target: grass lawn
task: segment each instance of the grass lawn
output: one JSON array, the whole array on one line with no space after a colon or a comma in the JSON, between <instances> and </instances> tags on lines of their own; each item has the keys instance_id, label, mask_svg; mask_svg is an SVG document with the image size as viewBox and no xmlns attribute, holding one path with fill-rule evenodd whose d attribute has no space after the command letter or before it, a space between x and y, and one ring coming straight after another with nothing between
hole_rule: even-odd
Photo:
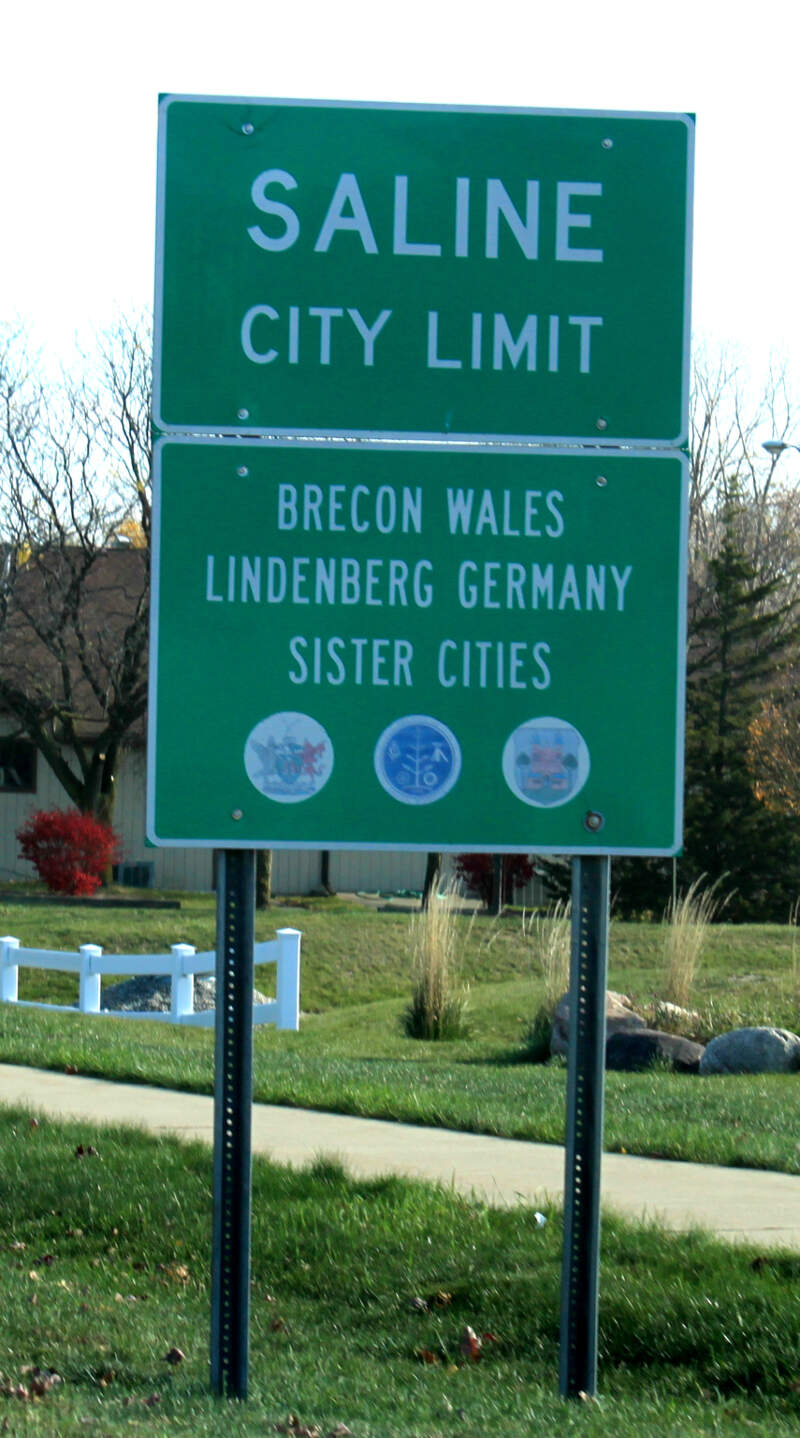
<instances>
[{"instance_id":1,"label":"grass lawn","mask_svg":"<svg viewBox=\"0 0 800 1438\"><path fill-rule=\"evenodd\" d=\"M544 990L535 952L519 915L463 922L463 972L471 986L469 1037L441 1044L411 1040L402 1033L401 1016L410 996L409 915L376 912L343 900L310 900L304 907L275 907L257 916L258 937L271 938L278 926L303 929L301 1030L297 1035L262 1027L255 1042L255 1096L260 1100L560 1143L564 1132L565 1068L526 1062L528 1031ZM605 1148L663 1157L800 1172L800 1085L794 1075L700 1079L659 1072L607 1075ZM213 1088L213 1033L142 1021L95 1019L1 1005L0 1060L59 1068L71 1065L79 1072L207 1092ZM743 1022L767 1022L796 1029L798 1006L792 948L794 933L788 926L717 926L711 930L694 1002L722 1028ZM0 906L0 932L12 932L27 946L75 948L82 942L99 942L108 952L160 951L181 940L204 949L214 945L214 908L212 896L189 895L178 912ZM657 996L662 985L660 926L613 923L609 983L643 1004ZM20 971L20 996L74 1004L78 981L52 971ZM257 972L259 986L269 989L274 971Z\"/></svg>"},{"instance_id":2,"label":"grass lawn","mask_svg":"<svg viewBox=\"0 0 800 1438\"><path fill-rule=\"evenodd\" d=\"M208 1392L210 1161L208 1150L132 1132L41 1122L34 1128L23 1111L4 1111L0 1119L0 1292L4 1317L0 1374L0 1432L86 1438L164 1434L242 1435L306 1431L366 1438L473 1438L552 1431L627 1438L796 1433L800 1419L798 1257L722 1245L698 1235L680 1236L609 1220L604 1226L598 1402L565 1404L557 1397L561 1225L558 1211L540 1228L531 1210L495 1211L445 1190L394 1179L356 1183L324 1156L305 1172L254 1163L250 1396L247 1404L215 1401ZM475 1363L462 1349L467 1326L482 1340L481 1360ZM165 1356L177 1348L184 1357L171 1364Z\"/></svg>"}]
</instances>

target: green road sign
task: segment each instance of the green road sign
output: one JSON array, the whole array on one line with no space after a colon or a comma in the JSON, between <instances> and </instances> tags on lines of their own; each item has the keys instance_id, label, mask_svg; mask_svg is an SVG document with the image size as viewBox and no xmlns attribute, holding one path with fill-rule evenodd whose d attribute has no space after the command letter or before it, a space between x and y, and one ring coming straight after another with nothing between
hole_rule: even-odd
<instances>
[{"instance_id":1,"label":"green road sign","mask_svg":"<svg viewBox=\"0 0 800 1438\"><path fill-rule=\"evenodd\" d=\"M301 434L537 438L562 441L678 445L686 439L693 121L682 115L468 109L167 96L160 108L156 301L155 422L169 433Z\"/></svg>"},{"instance_id":2,"label":"green road sign","mask_svg":"<svg viewBox=\"0 0 800 1438\"><path fill-rule=\"evenodd\" d=\"M672 853L680 843L686 488L686 460L679 454L629 455L456 446L437 452L418 446L174 439L157 444L147 830L153 843L211 846Z\"/></svg>"}]
</instances>

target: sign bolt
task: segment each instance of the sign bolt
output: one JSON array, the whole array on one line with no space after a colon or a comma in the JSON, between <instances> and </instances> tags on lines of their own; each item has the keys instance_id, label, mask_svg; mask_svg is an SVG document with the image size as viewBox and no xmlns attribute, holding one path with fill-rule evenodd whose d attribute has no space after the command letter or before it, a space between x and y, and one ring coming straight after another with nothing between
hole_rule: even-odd
<instances>
[{"instance_id":1,"label":"sign bolt","mask_svg":"<svg viewBox=\"0 0 800 1438\"><path fill-rule=\"evenodd\" d=\"M598 832L604 827L605 820L604 815L596 811L589 810L585 815L583 820L584 826L588 831L593 833Z\"/></svg>"},{"instance_id":2,"label":"sign bolt","mask_svg":"<svg viewBox=\"0 0 800 1438\"><path fill-rule=\"evenodd\" d=\"M607 477L603 475L599 475L596 479L596 484L600 487L604 487L608 485Z\"/></svg>"},{"instance_id":3,"label":"sign bolt","mask_svg":"<svg viewBox=\"0 0 800 1438\"><path fill-rule=\"evenodd\" d=\"M242 133L246 135L250 135L254 133L254 125L250 122L244 122L241 127Z\"/></svg>"},{"instance_id":4,"label":"sign bolt","mask_svg":"<svg viewBox=\"0 0 800 1438\"><path fill-rule=\"evenodd\" d=\"M233 820L238 821L243 818L243 811L237 808L233 810L231 816Z\"/></svg>"},{"instance_id":5,"label":"sign bolt","mask_svg":"<svg viewBox=\"0 0 800 1438\"><path fill-rule=\"evenodd\" d=\"M603 148L607 150L613 148L614 143L613 139L609 138L604 138L601 143Z\"/></svg>"},{"instance_id":6,"label":"sign bolt","mask_svg":"<svg viewBox=\"0 0 800 1438\"><path fill-rule=\"evenodd\" d=\"M247 420L249 417L249 410L246 408L240 408L237 412L237 418L240 420Z\"/></svg>"},{"instance_id":7,"label":"sign bolt","mask_svg":"<svg viewBox=\"0 0 800 1438\"><path fill-rule=\"evenodd\" d=\"M249 468L245 465L240 465L237 469L237 475L242 478L247 477L249 473Z\"/></svg>"},{"instance_id":8,"label":"sign bolt","mask_svg":"<svg viewBox=\"0 0 800 1438\"><path fill-rule=\"evenodd\" d=\"M603 431L607 429L608 425L608 421L603 418L598 418L596 422L596 427L598 431Z\"/></svg>"}]
</instances>

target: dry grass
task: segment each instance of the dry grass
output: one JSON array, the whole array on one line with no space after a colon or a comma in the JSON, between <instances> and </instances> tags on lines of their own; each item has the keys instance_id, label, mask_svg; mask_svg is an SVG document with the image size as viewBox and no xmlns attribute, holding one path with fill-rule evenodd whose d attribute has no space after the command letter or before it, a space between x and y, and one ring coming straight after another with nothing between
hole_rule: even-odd
<instances>
[{"instance_id":1,"label":"dry grass","mask_svg":"<svg viewBox=\"0 0 800 1438\"><path fill-rule=\"evenodd\" d=\"M789 918L789 924L791 932L791 998L795 1006L800 1008L800 945L798 941L798 927L800 923L800 898L797 898L791 908Z\"/></svg>"},{"instance_id":2,"label":"dry grass","mask_svg":"<svg viewBox=\"0 0 800 1438\"><path fill-rule=\"evenodd\" d=\"M457 885L450 885L442 895L432 895L427 909L412 916L409 928L413 983L412 1000L403 1017L403 1029L409 1037L430 1040L442 1040L464 1037L467 1032L466 1014L469 994L468 986L460 979L460 952L469 936L470 920L466 927L459 913L461 894Z\"/></svg>"},{"instance_id":3,"label":"dry grass","mask_svg":"<svg viewBox=\"0 0 800 1438\"><path fill-rule=\"evenodd\" d=\"M537 914L528 919L523 914L523 932L533 948L533 958L543 978L545 989L545 1005L552 1010L569 987L571 933L570 902L559 900L544 916Z\"/></svg>"},{"instance_id":4,"label":"dry grass","mask_svg":"<svg viewBox=\"0 0 800 1438\"><path fill-rule=\"evenodd\" d=\"M716 884L707 889L702 889L703 875L694 882L685 893L670 902L665 916L663 946L665 979L664 992L668 1002L684 1007L688 1005L699 968L708 928L725 901L718 897Z\"/></svg>"},{"instance_id":5,"label":"dry grass","mask_svg":"<svg viewBox=\"0 0 800 1438\"><path fill-rule=\"evenodd\" d=\"M545 915L535 914L528 918L523 914L523 934L532 947L534 963L544 983L544 998L536 1012L528 1036L527 1049L533 1061L544 1061L550 1057L550 1044L555 1008L562 996L569 990L571 946L571 906L569 901L558 900Z\"/></svg>"}]
</instances>

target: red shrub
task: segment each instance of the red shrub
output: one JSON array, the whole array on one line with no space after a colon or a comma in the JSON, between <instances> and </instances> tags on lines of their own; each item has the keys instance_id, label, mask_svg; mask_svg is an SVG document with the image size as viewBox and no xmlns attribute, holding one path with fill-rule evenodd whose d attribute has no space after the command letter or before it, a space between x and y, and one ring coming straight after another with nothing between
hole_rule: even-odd
<instances>
[{"instance_id":1,"label":"red shrub","mask_svg":"<svg viewBox=\"0 0 800 1438\"><path fill-rule=\"evenodd\" d=\"M116 854L119 842L113 828L76 809L63 810L55 809L50 811L35 811L16 833L20 846L21 857L32 863L40 877L52 892L87 896L93 894L101 882L103 873Z\"/></svg>"},{"instance_id":2,"label":"red shrub","mask_svg":"<svg viewBox=\"0 0 800 1438\"><path fill-rule=\"evenodd\" d=\"M468 890L488 905L491 901L493 880L493 855L477 853L459 854L456 859L456 874ZM502 862L503 897L508 900L515 889L524 887L535 874L534 866L525 854L503 854Z\"/></svg>"}]
</instances>

